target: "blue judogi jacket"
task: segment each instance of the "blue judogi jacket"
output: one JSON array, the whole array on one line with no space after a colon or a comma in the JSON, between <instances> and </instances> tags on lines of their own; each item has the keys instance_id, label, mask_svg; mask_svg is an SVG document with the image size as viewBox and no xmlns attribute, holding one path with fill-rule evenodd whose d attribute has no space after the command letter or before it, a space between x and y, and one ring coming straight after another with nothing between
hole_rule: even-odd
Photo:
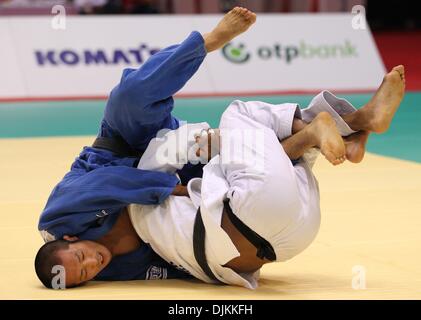
<instances>
[{"instance_id":1,"label":"blue judogi jacket","mask_svg":"<svg viewBox=\"0 0 421 320\"><path fill-rule=\"evenodd\" d=\"M83 240L96 240L108 233L113 226L123 208L131 204L154 205L162 203L172 192L174 188L180 181L175 175L165 173L142 170L135 168L138 158L119 158L109 151L90 147L85 147L62 180L53 190L41 215L38 228L42 233L47 234L52 238L59 239L66 235L76 236ZM185 84L196 72L206 56L203 37L197 32L192 32L188 38L178 45L171 46L158 52L152 56L138 69L125 69L119 84L110 92L98 137L107 137L120 136L135 149L143 152L160 129L178 129L179 121L171 114L174 104L173 95L182 88ZM140 249L127 255L115 257L107 267L97 276L96 280L118 280L185 277L186 273L176 270L154 252L149 245L143 244ZM186 165L178 172L184 184L191 178L202 174L201 166Z\"/></svg>"}]
</instances>

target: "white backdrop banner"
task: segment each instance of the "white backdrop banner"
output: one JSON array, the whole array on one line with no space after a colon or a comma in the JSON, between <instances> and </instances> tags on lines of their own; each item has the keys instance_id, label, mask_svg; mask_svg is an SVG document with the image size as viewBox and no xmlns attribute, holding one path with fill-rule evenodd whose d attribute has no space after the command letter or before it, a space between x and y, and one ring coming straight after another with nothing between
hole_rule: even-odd
<instances>
[{"instance_id":1,"label":"white backdrop banner","mask_svg":"<svg viewBox=\"0 0 421 320\"><path fill-rule=\"evenodd\" d=\"M74 98L105 97L118 82L124 67L136 68L158 50L181 41L194 30L204 33L210 31L222 16L214 15L189 16L185 15L160 15L156 16L73 16L66 19L65 29L55 29L52 25L53 16L0 18L0 37L1 41L0 60L0 99L39 98ZM381 81L385 70L369 29L352 29L352 14L260 14L256 24L248 31L217 52L209 54L199 71L180 93L186 95L224 95L277 94L300 91L304 92L325 89L345 91L365 91L375 89Z\"/></svg>"}]
</instances>

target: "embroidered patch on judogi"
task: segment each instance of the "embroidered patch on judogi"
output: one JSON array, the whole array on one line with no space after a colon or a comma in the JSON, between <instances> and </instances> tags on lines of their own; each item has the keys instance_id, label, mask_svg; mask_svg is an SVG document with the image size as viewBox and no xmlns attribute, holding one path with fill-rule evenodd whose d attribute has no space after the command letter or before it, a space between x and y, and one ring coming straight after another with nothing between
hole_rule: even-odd
<instances>
[{"instance_id":1,"label":"embroidered patch on judogi","mask_svg":"<svg viewBox=\"0 0 421 320\"><path fill-rule=\"evenodd\" d=\"M167 279L167 269L165 268L153 266L152 266L147 270L145 279L148 280L158 280Z\"/></svg>"}]
</instances>

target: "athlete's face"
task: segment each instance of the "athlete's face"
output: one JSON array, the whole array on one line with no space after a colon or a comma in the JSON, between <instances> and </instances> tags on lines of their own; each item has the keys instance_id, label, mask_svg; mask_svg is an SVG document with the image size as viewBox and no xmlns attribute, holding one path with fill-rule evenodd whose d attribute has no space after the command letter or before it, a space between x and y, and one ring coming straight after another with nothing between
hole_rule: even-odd
<instances>
[{"instance_id":1,"label":"athlete's face","mask_svg":"<svg viewBox=\"0 0 421 320\"><path fill-rule=\"evenodd\" d=\"M111 252L104 246L98 243L91 241L79 241L69 244L68 250L60 250L57 254L61 261L66 273L65 275L66 281L66 287L76 286L92 279L109 264L112 258Z\"/></svg>"}]
</instances>

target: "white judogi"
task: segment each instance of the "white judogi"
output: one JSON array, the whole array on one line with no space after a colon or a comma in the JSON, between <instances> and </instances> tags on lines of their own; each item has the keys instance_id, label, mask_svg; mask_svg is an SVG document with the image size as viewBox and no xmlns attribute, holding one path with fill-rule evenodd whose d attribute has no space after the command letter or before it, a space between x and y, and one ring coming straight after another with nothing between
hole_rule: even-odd
<instances>
[{"instance_id":1,"label":"white judogi","mask_svg":"<svg viewBox=\"0 0 421 320\"><path fill-rule=\"evenodd\" d=\"M161 205L153 206L130 205L129 215L135 229L144 242L149 243L160 256L171 263L190 272L194 276L206 282L213 282L202 270L194 258L193 245L193 228L197 207L201 207L202 218L206 229L206 254L209 266L216 277L224 283L242 286L249 288L256 288L259 274L239 274L228 268L222 266L240 254L221 226L224 199L228 197L233 211L245 224L271 243L275 251L278 261L285 261L302 252L316 237L320 223L319 191L317 182L311 170L317 152L309 153L294 166L282 148L279 141L291 135L293 117L301 117L309 123L320 111L328 111L334 118L343 137L353 133L339 115L355 111L354 107L344 100L338 99L329 92L324 91L314 98L307 109L301 111L296 104L273 105L260 102L248 102L234 101L223 114L220 125L221 135L221 151L204 168L203 179L192 179L187 186L190 198L171 196ZM166 151L167 155L175 153L165 149L174 145L174 138L178 131L187 131L187 149L194 144L194 134L209 126L205 123L182 127L167 134L163 140L159 138L152 140L139 164L140 169L173 172L184 165L177 163L176 158L162 161ZM192 159L194 152L184 154L177 149L177 159Z\"/></svg>"}]
</instances>

